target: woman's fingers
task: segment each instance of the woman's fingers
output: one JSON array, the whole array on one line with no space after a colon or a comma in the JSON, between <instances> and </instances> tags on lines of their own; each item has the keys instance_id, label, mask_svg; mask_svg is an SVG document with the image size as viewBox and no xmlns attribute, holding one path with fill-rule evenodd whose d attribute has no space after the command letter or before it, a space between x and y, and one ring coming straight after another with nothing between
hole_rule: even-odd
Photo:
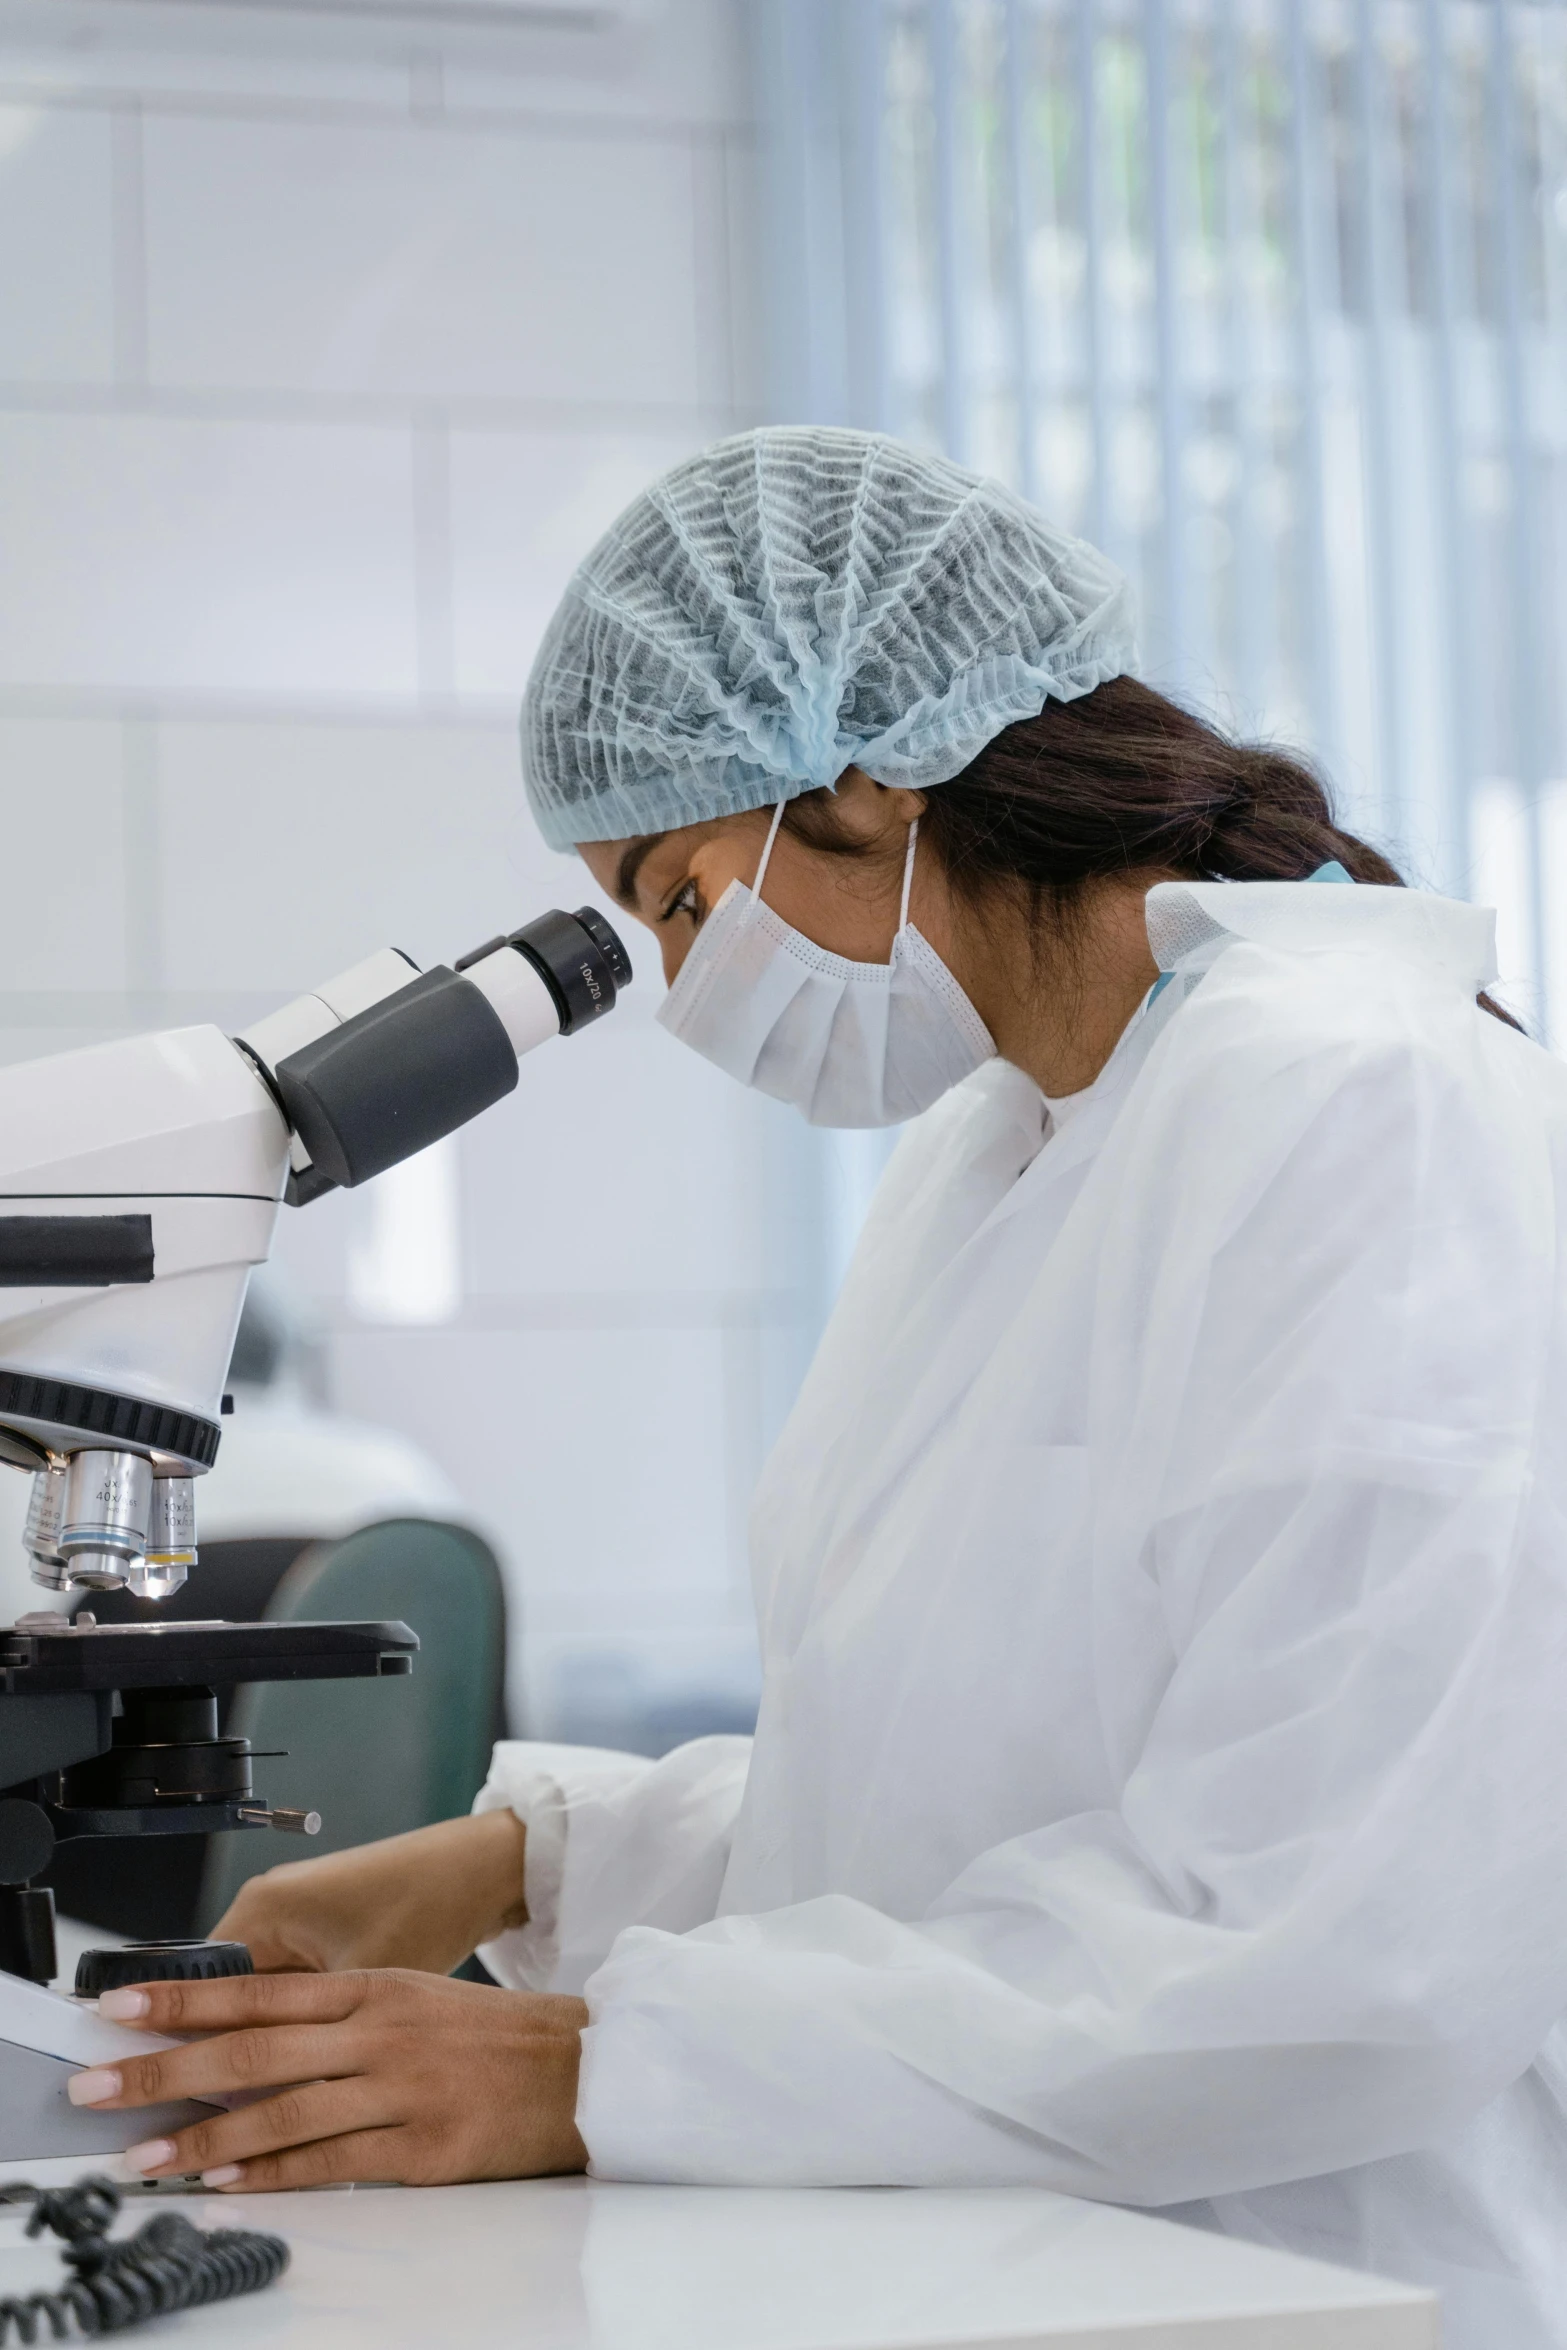
<instances>
[{"instance_id":1,"label":"woman's fingers","mask_svg":"<svg viewBox=\"0 0 1567 2350\"><path fill-rule=\"evenodd\" d=\"M252 2025L338 2022L355 2013L365 2000L372 1978L364 1972L330 1973L299 1972L236 1976L213 1981L152 1983L119 1988L100 1995L97 2013L113 2021L160 2033L209 2033L230 2031Z\"/></svg>"},{"instance_id":2,"label":"woman's fingers","mask_svg":"<svg viewBox=\"0 0 1567 2350\"><path fill-rule=\"evenodd\" d=\"M137 2106L345 2076L365 2069L365 2032L355 2021L374 1994L374 1978L358 1974L239 1977L199 1983L157 1983L108 1992L99 1999L99 2012L114 2020L161 2032L199 2035L186 2045L93 2068L72 2077L66 2090L73 2104L110 2108Z\"/></svg>"},{"instance_id":3,"label":"woman's fingers","mask_svg":"<svg viewBox=\"0 0 1567 2350\"><path fill-rule=\"evenodd\" d=\"M348 2132L245 2161L214 2166L203 2182L219 2191L248 2193L346 2183L424 2183L423 2174L414 2163L411 2135L406 2128L395 2126Z\"/></svg>"},{"instance_id":4,"label":"woman's fingers","mask_svg":"<svg viewBox=\"0 0 1567 2350\"><path fill-rule=\"evenodd\" d=\"M243 1943L250 1952L253 1968L259 1973L283 1971L325 1972L325 1958L298 1929L297 1922L281 1912L281 1904L266 1908L243 1900L219 1919L208 1938L214 1942L231 1941Z\"/></svg>"},{"instance_id":5,"label":"woman's fingers","mask_svg":"<svg viewBox=\"0 0 1567 2350\"><path fill-rule=\"evenodd\" d=\"M129 2108L188 2099L219 2097L308 2081L346 2077L364 2070L370 2052L364 2027L352 2021L310 2025L252 2026L74 2075L66 2086L71 2103L105 2109Z\"/></svg>"},{"instance_id":6,"label":"woman's fingers","mask_svg":"<svg viewBox=\"0 0 1567 2350\"><path fill-rule=\"evenodd\" d=\"M210 2172L270 2155L386 2125L391 2121L385 2090L363 2076L340 2081L308 2082L233 2113L217 2114L166 2139L151 2140L128 2150L123 2158L128 2167L149 2178Z\"/></svg>"}]
</instances>

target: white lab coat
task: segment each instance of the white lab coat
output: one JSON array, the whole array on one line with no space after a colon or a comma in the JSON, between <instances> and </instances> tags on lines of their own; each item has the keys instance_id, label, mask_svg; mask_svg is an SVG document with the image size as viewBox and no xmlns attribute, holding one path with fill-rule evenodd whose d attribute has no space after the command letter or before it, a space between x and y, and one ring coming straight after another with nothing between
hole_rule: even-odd
<instances>
[{"instance_id":1,"label":"white lab coat","mask_svg":"<svg viewBox=\"0 0 1567 2350\"><path fill-rule=\"evenodd\" d=\"M757 1497L752 1535L765 1686L755 1741L704 1739L654 1764L579 1750L502 1746L483 1798L527 1819L530 1925L484 1952L506 1982L588 1991L580 2121L596 2173L617 2178L731 2182L1032 2183L1146 2207L1437 2285L1461 2350L1567 2346L1567 1777L1567 1270L1562 1260L1567 1071L1473 1003L1491 972L1491 916L1412 892L1280 885L1167 886L1150 895L1150 939L1178 978L1138 1018L1089 1092L1050 1106L1018 1071L994 1063L935 1107L894 1155L827 1335Z\"/></svg>"}]
</instances>

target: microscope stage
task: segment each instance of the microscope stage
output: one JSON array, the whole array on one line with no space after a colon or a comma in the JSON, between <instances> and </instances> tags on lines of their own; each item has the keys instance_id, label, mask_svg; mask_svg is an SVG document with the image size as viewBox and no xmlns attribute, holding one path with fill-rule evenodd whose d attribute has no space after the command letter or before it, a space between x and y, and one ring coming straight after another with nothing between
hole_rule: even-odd
<instances>
[{"instance_id":1,"label":"microscope stage","mask_svg":"<svg viewBox=\"0 0 1567 2350\"><path fill-rule=\"evenodd\" d=\"M60 1629L0 1628L0 1695L20 1697L156 1688L229 1686L237 1683L398 1676L410 1673L418 1639L402 1621L254 1623L201 1622L139 1623L78 1628L61 1619Z\"/></svg>"},{"instance_id":2,"label":"microscope stage","mask_svg":"<svg viewBox=\"0 0 1567 2350\"><path fill-rule=\"evenodd\" d=\"M210 1696L217 1689L243 1683L402 1676L410 1673L419 1640L402 1621L328 1622L180 1622L78 1627L61 1618L41 1626L36 1616L0 1632L0 1790L13 1789L109 1752L116 1717L127 1711L121 1700L179 1704L178 1691ZM146 1818L122 1808L111 1823L90 1798L78 1818L57 1822L65 1832L184 1832L192 1828L249 1825L215 1809L176 1820L165 1805ZM210 1730L198 1734L198 1742L211 1741ZM248 1788L236 1799L250 1803Z\"/></svg>"}]
</instances>

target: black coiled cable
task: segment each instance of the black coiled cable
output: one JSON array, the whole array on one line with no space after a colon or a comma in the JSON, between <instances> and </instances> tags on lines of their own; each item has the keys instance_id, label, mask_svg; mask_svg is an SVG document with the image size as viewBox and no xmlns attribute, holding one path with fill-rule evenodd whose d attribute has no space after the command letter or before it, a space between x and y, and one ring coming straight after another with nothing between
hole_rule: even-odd
<instances>
[{"instance_id":1,"label":"black coiled cable","mask_svg":"<svg viewBox=\"0 0 1567 2350\"><path fill-rule=\"evenodd\" d=\"M107 2232L121 2205L121 2192L107 2177L88 2176L69 2189L48 2192L23 2183L0 2189L0 2202L31 2201L28 2236L50 2229L64 2241L64 2260L73 2274L57 2291L0 2298L0 2345L69 2340L73 2323L84 2337L120 2332L146 2320L262 2289L276 2280L289 2265L290 2251L283 2239L249 2230L199 2230L182 2213L159 2211L130 2237L109 2241Z\"/></svg>"}]
</instances>

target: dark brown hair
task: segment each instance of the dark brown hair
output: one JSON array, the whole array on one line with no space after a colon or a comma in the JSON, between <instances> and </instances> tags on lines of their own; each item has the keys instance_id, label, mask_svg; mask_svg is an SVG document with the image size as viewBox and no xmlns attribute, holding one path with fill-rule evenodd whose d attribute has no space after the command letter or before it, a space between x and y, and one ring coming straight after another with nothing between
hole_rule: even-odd
<instances>
[{"instance_id":1,"label":"dark brown hair","mask_svg":"<svg viewBox=\"0 0 1567 2350\"><path fill-rule=\"evenodd\" d=\"M1272 746L1238 742L1131 676L1121 676L1070 702L1049 701L1038 715L1007 726L955 777L930 791L921 829L955 889L975 903L999 890L1025 894L1035 923L1068 924L1088 883L1145 871L1228 880L1303 880L1325 863L1337 860L1356 882L1402 887L1404 877L1381 852L1337 824L1328 787L1307 760ZM784 826L810 845L830 852L853 853L854 846L835 820L832 793L825 790L804 794L785 809ZM1501 1008L1482 995L1483 1007L1517 1027Z\"/></svg>"}]
</instances>

